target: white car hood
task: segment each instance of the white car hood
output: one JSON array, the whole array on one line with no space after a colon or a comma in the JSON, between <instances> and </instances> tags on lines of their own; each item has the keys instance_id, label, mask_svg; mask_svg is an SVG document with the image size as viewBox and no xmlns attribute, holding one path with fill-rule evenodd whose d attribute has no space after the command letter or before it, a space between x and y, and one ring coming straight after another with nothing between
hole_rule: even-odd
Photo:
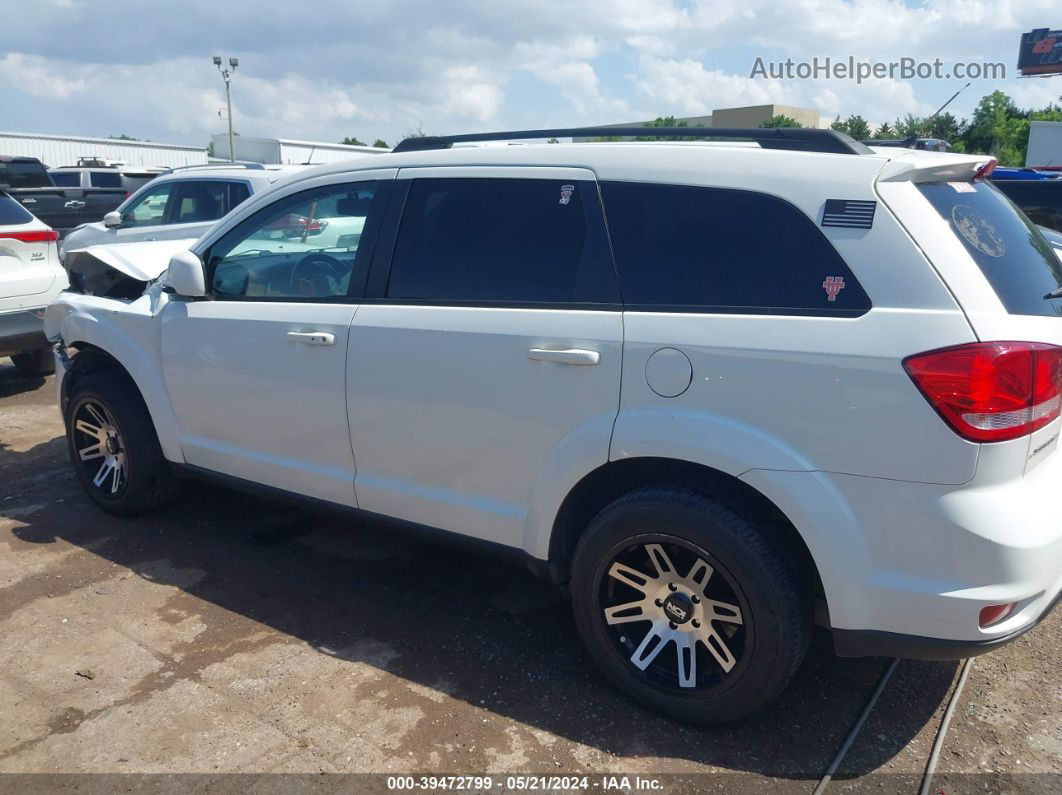
<instances>
[{"instance_id":1,"label":"white car hood","mask_svg":"<svg viewBox=\"0 0 1062 795\"><path fill-rule=\"evenodd\" d=\"M101 268L109 268L136 280L148 282L157 278L167 269L170 258L175 254L192 246L198 238L106 244L65 251L65 266L73 272L88 274L99 272Z\"/></svg>"}]
</instances>

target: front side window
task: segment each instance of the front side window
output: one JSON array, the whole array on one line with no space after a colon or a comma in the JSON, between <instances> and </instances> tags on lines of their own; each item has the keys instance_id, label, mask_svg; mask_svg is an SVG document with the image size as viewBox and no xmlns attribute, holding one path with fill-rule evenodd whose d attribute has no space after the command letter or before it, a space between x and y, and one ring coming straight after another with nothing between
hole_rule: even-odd
<instances>
[{"instance_id":1,"label":"front side window","mask_svg":"<svg viewBox=\"0 0 1062 795\"><path fill-rule=\"evenodd\" d=\"M434 178L413 180L403 212L386 295L395 299L442 302L569 303L604 303L616 300L615 285L602 223L599 230L589 221L584 202L598 201L594 183L556 179Z\"/></svg>"},{"instance_id":2,"label":"front side window","mask_svg":"<svg viewBox=\"0 0 1062 795\"><path fill-rule=\"evenodd\" d=\"M156 187L143 193L130 204L123 212L123 226L129 227L161 225L165 222L166 209L174 190L175 183L170 182Z\"/></svg>"},{"instance_id":3,"label":"front side window","mask_svg":"<svg viewBox=\"0 0 1062 795\"><path fill-rule=\"evenodd\" d=\"M378 192L377 183L365 181L315 189L281 199L238 225L214 245L208 258L213 295L223 299L262 298L302 300L343 297L360 292L364 277L366 255L359 256L363 231Z\"/></svg>"},{"instance_id":4,"label":"front side window","mask_svg":"<svg viewBox=\"0 0 1062 795\"><path fill-rule=\"evenodd\" d=\"M602 182L602 194L625 306L637 309L718 313L856 316L870 309L870 300L849 268L812 220L793 205L777 197L751 191L628 182Z\"/></svg>"}]
</instances>

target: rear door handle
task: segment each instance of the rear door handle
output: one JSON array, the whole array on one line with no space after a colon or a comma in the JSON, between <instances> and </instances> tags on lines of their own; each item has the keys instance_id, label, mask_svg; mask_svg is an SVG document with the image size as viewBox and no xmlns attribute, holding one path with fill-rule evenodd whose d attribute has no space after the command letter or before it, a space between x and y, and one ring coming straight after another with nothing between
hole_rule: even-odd
<instances>
[{"instance_id":1,"label":"rear door handle","mask_svg":"<svg viewBox=\"0 0 1062 795\"><path fill-rule=\"evenodd\" d=\"M335 344L335 337L333 333L315 331L305 332L289 331L286 336L288 340L301 344L319 346L331 346Z\"/></svg>"},{"instance_id":2,"label":"rear door handle","mask_svg":"<svg viewBox=\"0 0 1062 795\"><path fill-rule=\"evenodd\" d=\"M529 359L537 361L551 362L568 365L579 366L587 366L598 365L601 355L596 351L580 349L567 349L557 350L533 348L528 351Z\"/></svg>"}]
</instances>

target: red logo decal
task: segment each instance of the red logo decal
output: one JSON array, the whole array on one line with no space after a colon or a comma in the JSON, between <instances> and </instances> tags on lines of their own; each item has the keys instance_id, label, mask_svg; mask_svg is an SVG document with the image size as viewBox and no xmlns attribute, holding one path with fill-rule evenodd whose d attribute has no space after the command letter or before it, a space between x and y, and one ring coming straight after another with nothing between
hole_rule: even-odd
<instances>
[{"instance_id":1,"label":"red logo decal","mask_svg":"<svg viewBox=\"0 0 1062 795\"><path fill-rule=\"evenodd\" d=\"M830 276L825 279L822 286L827 292L829 302L834 302L839 292L843 289L845 285L843 277Z\"/></svg>"}]
</instances>

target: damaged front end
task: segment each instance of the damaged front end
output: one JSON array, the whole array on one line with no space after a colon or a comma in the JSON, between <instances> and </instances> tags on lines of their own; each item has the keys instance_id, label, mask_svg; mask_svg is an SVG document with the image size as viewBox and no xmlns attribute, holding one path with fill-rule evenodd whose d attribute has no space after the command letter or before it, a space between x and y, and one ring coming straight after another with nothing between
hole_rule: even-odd
<instances>
[{"instance_id":1,"label":"damaged front end","mask_svg":"<svg viewBox=\"0 0 1062 795\"><path fill-rule=\"evenodd\" d=\"M178 252L188 249L196 239L175 239L177 240L145 241L100 245L66 251L64 255L64 264L68 272L72 290L85 294L120 299L134 299L140 296L149 284L156 280L165 272L171 257Z\"/></svg>"}]
</instances>

